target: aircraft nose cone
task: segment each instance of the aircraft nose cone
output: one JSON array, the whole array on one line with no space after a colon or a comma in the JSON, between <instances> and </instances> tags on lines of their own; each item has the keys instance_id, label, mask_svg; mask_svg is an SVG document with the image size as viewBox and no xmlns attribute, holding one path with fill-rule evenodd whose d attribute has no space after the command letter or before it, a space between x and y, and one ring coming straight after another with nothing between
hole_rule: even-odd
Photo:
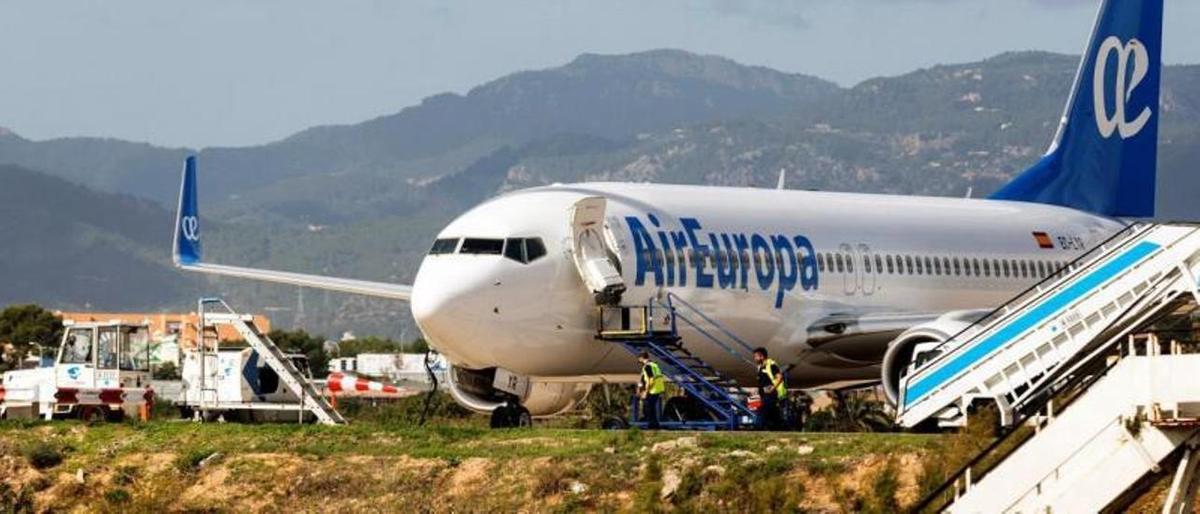
<instances>
[{"instance_id":1,"label":"aircraft nose cone","mask_svg":"<svg viewBox=\"0 0 1200 514\"><path fill-rule=\"evenodd\" d=\"M475 276L447 262L425 263L421 267L414 282L411 304L411 311L419 327L431 345L455 362L466 365L485 366L491 361L490 348L481 329L491 311L488 305L490 295L485 277Z\"/></svg>"}]
</instances>

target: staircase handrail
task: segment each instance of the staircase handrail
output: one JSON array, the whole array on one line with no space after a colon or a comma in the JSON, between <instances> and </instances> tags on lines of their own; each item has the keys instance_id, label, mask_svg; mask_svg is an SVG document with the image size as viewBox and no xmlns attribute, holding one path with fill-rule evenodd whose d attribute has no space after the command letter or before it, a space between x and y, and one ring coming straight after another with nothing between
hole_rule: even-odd
<instances>
[{"instance_id":1,"label":"staircase handrail","mask_svg":"<svg viewBox=\"0 0 1200 514\"><path fill-rule=\"evenodd\" d=\"M677 333L676 321L681 320L730 355L753 367L757 367L757 364L729 344L724 342L718 337L687 316L679 312L676 304L682 305L713 327L730 338L735 343L750 353L754 352L750 346L716 321L706 315L697 308L679 297L673 293L669 293L665 303L658 299L651 299L652 306L659 306L668 310L671 316L671 325L672 332Z\"/></svg>"},{"instance_id":2,"label":"staircase handrail","mask_svg":"<svg viewBox=\"0 0 1200 514\"><path fill-rule=\"evenodd\" d=\"M1019 314L1018 310L1005 311L1013 304L1031 299L1036 296L1050 294L1055 288L1041 289L1045 284L1065 278L1077 264L1094 256L1099 261L1099 254L1109 255L1123 247L1125 240L1132 239L1134 232L1145 233L1160 225L1153 223L1142 224L1135 223L1129 225L1069 262L1063 267L1048 275L1030 287L1019 293L935 346L933 350L940 350L952 343L965 344L970 338L961 341L958 339L972 330L996 321L1004 317ZM926 369L950 356L954 352L943 352L919 366L922 369ZM1121 238L1121 244L1105 247Z\"/></svg>"}]
</instances>

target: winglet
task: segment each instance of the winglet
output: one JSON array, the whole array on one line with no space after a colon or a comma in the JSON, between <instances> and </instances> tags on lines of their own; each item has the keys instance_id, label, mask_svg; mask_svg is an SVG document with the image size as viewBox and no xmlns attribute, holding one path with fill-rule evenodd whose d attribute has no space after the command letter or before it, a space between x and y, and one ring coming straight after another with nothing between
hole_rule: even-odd
<instances>
[{"instance_id":1,"label":"winglet","mask_svg":"<svg viewBox=\"0 0 1200 514\"><path fill-rule=\"evenodd\" d=\"M181 183L181 187L174 233L173 260L177 266L198 264L201 260L202 253L201 248L196 183L196 156L188 156L185 161Z\"/></svg>"}]
</instances>

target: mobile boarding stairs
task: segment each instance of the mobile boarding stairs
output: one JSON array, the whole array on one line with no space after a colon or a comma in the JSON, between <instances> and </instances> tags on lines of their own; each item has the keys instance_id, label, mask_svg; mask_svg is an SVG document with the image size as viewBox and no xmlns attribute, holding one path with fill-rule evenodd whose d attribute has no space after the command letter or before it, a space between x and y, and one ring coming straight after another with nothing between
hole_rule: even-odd
<instances>
[{"instance_id":1,"label":"mobile boarding stairs","mask_svg":"<svg viewBox=\"0 0 1200 514\"><path fill-rule=\"evenodd\" d=\"M308 378L275 343L255 325L254 316L235 312L226 302L218 298L204 298L199 301L200 336L198 349L202 352L199 386L193 407L203 419L209 411L222 412L250 409L281 411L291 410L311 413L319 423L329 425L343 425L348 422L327 400ZM271 369L277 374L281 383L298 399L298 403L234 402L227 400L219 389L218 378L219 370L203 368L219 366L219 338L218 327L223 325L231 326Z\"/></svg>"},{"instance_id":2,"label":"mobile boarding stairs","mask_svg":"<svg viewBox=\"0 0 1200 514\"><path fill-rule=\"evenodd\" d=\"M664 301L655 300L648 305L632 307L622 306L600 307L598 339L617 344L635 357L644 351L658 364L669 382L679 388L691 400L692 412L672 413L661 417L660 427L666 429L707 430L734 430L758 426L758 413L749 407L751 395L734 380L688 349L678 331L678 323L683 322L708 343L754 370L757 366L750 358L752 348L744 341L698 309L672 293L667 295ZM645 428L636 398L632 403L629 425Z\"/></svg>"},{"instance_id":3,"label":"mobile boarding stairs","mask_svg":"<svg viewBox=\"0 0 1200 514\"><path fill-rule=\"evenodd\" d=\"M1178 463L1164 512L1184 512L1195 493L1200 429L1200 299L1196 276L1200 269L1200 225L1136 223L937 347L935 355L924 355L901 380L897 401L897 422L908 427L934 423L944 426L964 426L978 401L994 403L1003 435L916 507L918 511L978 512L1096 512L1118 509L1168 465Z\"/></svg>"}]
</instances>

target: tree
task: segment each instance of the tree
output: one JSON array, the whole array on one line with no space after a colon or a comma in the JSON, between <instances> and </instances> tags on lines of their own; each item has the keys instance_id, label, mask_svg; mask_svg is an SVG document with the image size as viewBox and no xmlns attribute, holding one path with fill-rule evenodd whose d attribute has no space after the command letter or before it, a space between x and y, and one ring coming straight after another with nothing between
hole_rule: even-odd
<instances>
[{"instance_id":1,"label":"tree","mask_svg":"<svg viewBox=\"0 0 1200 514\"><path fill-rule=\"evenodd\" d=\"M338 342L338 357L352 357L362 353L397 353L401 352L401 346L399 342L389 339L371 336L347 341Z\"/></svg>"},{"instance_id":2,"label":"tree","mask_svg":"<svg viewBox=\"0 0 1200 514\"><path fill-rule=\"evenodd\" d=\"M28 354L32 343L45 347L53 348L57 346L61 338L63 327L61 320L51 312L33 304L10 306L0 312L0 347L11 343L13 350L11 355L6 355L6 352L0 351L0 369L12 369Z\"/></svg>"},{"instance_id":3,"label":"tree","mask_svg":"<svg viewBox=\"0 0 1200 514\"><path fill-rule=\"evenodd\" d=\"M274 330L267 335L271 340L284 351L290 353L303 353L307 358L314 377L324 377L328 372L328 363L329 359L323 348L324 336L312 335L303 330L299 329L294 331Z\"/></svg>"}]
</instances>

